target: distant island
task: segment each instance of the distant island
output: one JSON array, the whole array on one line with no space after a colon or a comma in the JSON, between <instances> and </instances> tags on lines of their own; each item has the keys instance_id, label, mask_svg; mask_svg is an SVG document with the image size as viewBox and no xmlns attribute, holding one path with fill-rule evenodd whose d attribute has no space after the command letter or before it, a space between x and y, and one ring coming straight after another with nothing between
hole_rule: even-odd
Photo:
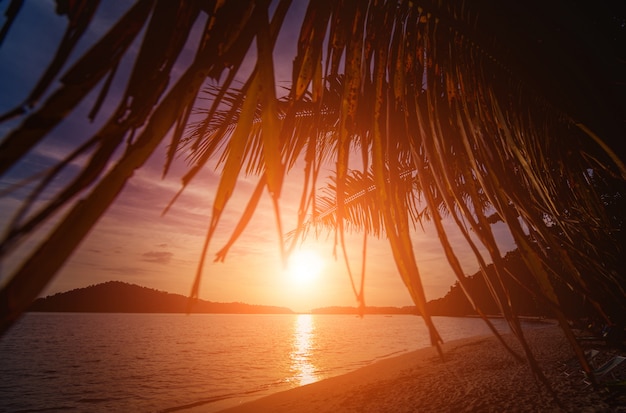
<instances>
[{"instance_id":1,"label":"distant island","mask_svg":"<svg viewBox=\"0 0 626 413\"><path fill-rule=\"evenodd\" d=\"M213 302L199 299L191 304L189 297L183 295L170 293L119 281L107 282L52 295L44 298L39 298L33 302L28 311L35 312L87 312L110 313L200 313L243 314L294 314L291 309L283 307L256 305L242 303L238 302L226 303Z\"/></svg>"},{"instance_id":2,"label":"distant island","mask_svg":"<svg viewBox=\"0 0 626 413\"><path fill-rule=\"evenodd\" d=\"M383 314L386 315L417 315L419 314L415 306L406 306L402 307L384 306L380 307L372 306L366 306L363 313L371 315ZM359 310L357 307L345 306L332 306L328 307L318 308L311 310L311 314L344 314L355 315L359 314Z\"/></svg>"},{"instance_id":3,"label":"distant island","mask_svg":"<svg viewBox=\"0 0 626 413\"><path fill-rule=\"evenodd\" d=\"M291 309L284 307L257 305L235 302L227 303L213 302L199 299L190 305L190 297L119 281L111 281L76 289L36 299L27 311L34 312L85 312L108 313L187 313L244 314L295 314ZM407 314L418 315L416 307L412 306L404 307L366 307L365 314ZM311 314L358 314L358 309L354 307L346 307L334 306L311 310Z\"/></svg>"}]
</instances>

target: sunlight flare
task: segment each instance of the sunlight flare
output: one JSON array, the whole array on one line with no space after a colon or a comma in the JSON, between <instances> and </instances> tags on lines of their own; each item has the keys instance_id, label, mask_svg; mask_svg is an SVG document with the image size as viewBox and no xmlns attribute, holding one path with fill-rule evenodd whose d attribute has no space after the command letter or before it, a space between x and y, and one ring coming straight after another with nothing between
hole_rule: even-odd
<instances>
[{"instance_id":1,"label":"sunlight flare","mask_svg":"<svg viewBox=\"0 0 626 413\"><path fill-rule=\"evenodd\" d=\"M324 260L318 253L312 250L298 250L293 252L288 260L287 273L291 281L300 286L308 285L319 277L324 267Z\"/></svg>"}]
</instances>

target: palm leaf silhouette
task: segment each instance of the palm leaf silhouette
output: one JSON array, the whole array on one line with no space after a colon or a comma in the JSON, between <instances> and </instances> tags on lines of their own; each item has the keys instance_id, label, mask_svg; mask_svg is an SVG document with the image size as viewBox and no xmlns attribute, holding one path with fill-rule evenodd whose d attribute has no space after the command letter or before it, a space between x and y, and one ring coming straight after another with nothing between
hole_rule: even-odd
<instances>
[{"instance_id":1,"label":"palm leaf silhouette","mask_svg":"<svg viewBox=\"0 0 626 413\"><path fill-rule=\"evenodd\" d=\"M31 113L22 113L23 103L4 117L23 116L23 122L0 142L0 174L8 174L94 90L100 92L90 116L98 114L121 59L131 54L129 46L145 28L143 39L115 111L100 130L72 148L58 164L30 179L38 184L25 199L0 246L4 257L65 205L71 209L0 290L3 332L46 285L116 197L135 169L141 167L170 130L174 132L163 172L167 172L175 154L185 150L193 163L183 181L186 185L211 158L218 158L221 177L192 295L196 296L207 248L241 173L258 174L259 183L231 240L217 256L220 260L252 217L260 192L267 189L273 199L278 231L282 235L279 202L284 177L300 159L306 166L296 237L303 232L307 215L321 216L317 203L331 212L320 221L335 230L336 245L345 251L344 232L351 227L388 238L398 271L430 330L433 346L442 341L428 314L418 263L411 242L411 231L424 214L416 200L419 196L433 221L447 259L461 282L465 276L441 222L443 214L456 222L483 269L489 260L502 269L502 254L490 225L490 216L498 216L507 226L536 282L536 294L550 303L586 370L588 366L570 331L554 291L554 282L564 282L594 302L596 312L608 320L624 313L624 273L619 264L622 245L617 241L620 217L608 215L605 199L593 190L591 181L605 183L612 193L623 194L626 172L623 148L623 49L623 10L594 4L489 2L423 1L310 1L301 26L288 95L281 102L276 98L273 49L292 2L214 2L139 0L117 24L60 77L60 85L40 104L37 97L43 96L81 30L60 48L26 105L34 105ZM544 380L524 337L503 281L509 275L501 270L485 276L489 288L522 345L535 374ZM50 183L79 155L89 156L76 178L37 208ZM336 172L325 198L316 198L316 185L323 160L335 161ZM194 44L195 54L175 83L169 84L174 63L185 44ZM199 112L204 119L195 124L193 109L202 105L198 98L208 78L216 84L210 104ZM92 12L77 6L68 13L70 27L86 27ZM256 47L254 70L246 76L239 71L253 43ZM351 172L352 153L360 154L361 176ZM6 28L20 15L14 1ZM240 90L232 87L237 75L246 77ZM555 269L548 257L558 255L563 266ZM112 156L127 141L122 157ZM350 198L362 190L358 203Z\"/></svg>"}]
</instances>

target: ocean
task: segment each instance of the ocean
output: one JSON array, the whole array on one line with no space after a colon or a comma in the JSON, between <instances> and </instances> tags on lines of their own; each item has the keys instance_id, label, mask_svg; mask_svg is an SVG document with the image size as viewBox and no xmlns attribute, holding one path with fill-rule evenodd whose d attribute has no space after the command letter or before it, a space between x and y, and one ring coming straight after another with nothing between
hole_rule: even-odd
<instances>
[{"instance_id":1,"label":"ocean","mask_svg":"<svg viewBox=\"0 0 626 413\"><path fill-rule=\"evenodd\" d=\"M214 412L255 398L345 373L379 360L430 345L428 334L421 317L406 315L367 315L363 318L349 315L111 314L77 313L27 313L0 341L0 412L176 412L195 411ZM491 333L482 320L471 318L435 317L435 322L445 341ZM496 319L494 323L502 331L508 331L505 321Z\"/></svg>"}]
</instances>

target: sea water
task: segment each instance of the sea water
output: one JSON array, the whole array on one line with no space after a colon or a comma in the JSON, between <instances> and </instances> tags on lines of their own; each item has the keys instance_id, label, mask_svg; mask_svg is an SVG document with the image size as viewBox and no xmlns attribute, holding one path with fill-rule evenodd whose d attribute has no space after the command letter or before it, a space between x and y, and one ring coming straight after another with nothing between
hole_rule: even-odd
<instances>
[{"instance_id":1,"label":"sea water","mask_svg":"<svg viewBox=\"0 0 626 413\"><path fill-rule=\"evenodd\" d=\"M212 412L281 390L303 385L348 372L381 359L428 346L430 341L421 317L406 315L367 315L363 318L347 315L265 315L28 313L0 341L0 412L66 411L87 412L171 412L191 409ZM435 323L445 341L491 333L482 320L470 318L434 317ZM506 331L504 320L493 320L499 330Z\"/></svg>"}]
</instances>

